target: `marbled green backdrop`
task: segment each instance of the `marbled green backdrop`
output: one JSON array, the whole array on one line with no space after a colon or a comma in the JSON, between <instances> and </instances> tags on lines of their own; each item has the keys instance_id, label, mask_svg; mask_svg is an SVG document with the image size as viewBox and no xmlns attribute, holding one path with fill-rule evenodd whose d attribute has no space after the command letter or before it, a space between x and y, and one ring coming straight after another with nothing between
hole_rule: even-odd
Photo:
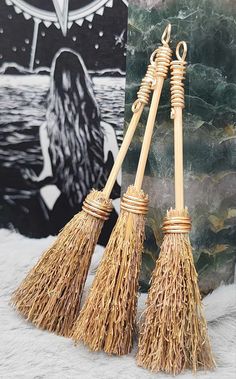
<instances>
[{"instance_id":1,"label":"marbled green backdrop","mask_svg":"<svg viewBox=\"0 0 236 379\"><path fill-rule=\"evenodd\" d=\"M156 48L166 24L172 22L172 45L174 49L178 41L184 39L188 45L188 65L186 84L186 106L184 118L184 132L185 152L184 156L185 178L185 202L189 209L193 222L191 237L196 265L198 271L202 293L207 293L222 282L227 283L233 281L236 249L236 19L236 1L201 0L155 1L130 0L127 63L126 112L126 125L131 116L130 105L135 96L140 81L145 72L150 53ZM158 256L162 237L160 230L161 222L167 208L174 204L173 191L173 125L170 119L169 80L166 80L155 129L143 187L150 197L150 208L147 221L145 251L143 255L143 265L141 277L141 286L143 290L147 289L150 276ZM140 149L147 113L146 111L124 165L123 176L123 190L133 181ZM148 8L147 4L155 3L156 8Z\"/></svg>"}]
</instances>

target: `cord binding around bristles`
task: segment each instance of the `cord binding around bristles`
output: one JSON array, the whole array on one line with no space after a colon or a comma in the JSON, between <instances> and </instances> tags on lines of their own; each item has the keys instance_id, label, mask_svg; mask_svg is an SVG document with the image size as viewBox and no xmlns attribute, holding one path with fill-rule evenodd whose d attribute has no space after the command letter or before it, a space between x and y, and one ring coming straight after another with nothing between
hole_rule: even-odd
<instances>
[{"instance_id":1,"label":"cord binding around bristles","mask_svg":"<svg viewBox=\"0 0 236 379\"><path fill-rule=\"evenodd\" d=\"M88 214L97 218L104 220L104 221L109 219L109 216L112 210L112 207L108 205L102 204L95 200L91 200L87 198L86 198L83 203L82 209Z\"/></svg>"},{"instance_id":2,"label":"cord binding around bristles","mask_svg":"<svg viewBox=\"0 0 236 379\"><path fill-rule=\"evenodd\" d=\"M191 220L189 216L169 216L167 215L164 219L162 227L162 230L164 234L169 233L186 233L190 232L191 228Z\"/></svg>"},{"instance_id":3,"label":"cord binding around bristles","mask_svg":"<svg viewBox=\"0 0 236 379\"><path fill-rule=\"evenodd\" d=\"M148 199L143 199L133 196L125 194L124 194L121 201L121 209L125 211L136 214L143 214L143 215L147 214L148 210Z\"/></svg>"}]
</instances>

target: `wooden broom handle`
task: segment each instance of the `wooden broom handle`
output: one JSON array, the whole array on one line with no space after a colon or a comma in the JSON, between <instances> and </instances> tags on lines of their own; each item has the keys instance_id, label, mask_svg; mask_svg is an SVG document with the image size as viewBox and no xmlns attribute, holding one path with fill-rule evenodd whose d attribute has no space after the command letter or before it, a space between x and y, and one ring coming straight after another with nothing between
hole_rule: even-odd
<instances>
[{"instance_id":1,"label":"wooden broom handle","mask_svg":"<svg viewBox=\"0 0 236 379\"><path fill-rule=\"evenodd\" d=\"M169 68L172 52L168 44L170 39L171 27L170 23L165 29L162 36L162 40L163 46L159 47L156 51L156 56L155 60L157 73L155 88L153 94L150 108L147 122L142 145L139 161L136 175L134 185L137 190L141 190L143 180L149 151L157 112L159 104L161 94L164 82L164 80L167 76Z\"/></svg>"},{"instance_id":2,"label":"wooden broom handle","mask_svg":"<svg viewBox=\"0 0 236 379\"><path fill-rule=\"evenodd\" d=\"M172 110L171 117L174 118L174 149L175 171L175 208L178 210L182 210L184 207L184 181L183 158L183 122L182 117L184 105L184 88L183 81L185 77L186 67L186 63L185 59L187 54L187 47L186 42L182 41L177 44L176 51L177 60L171 62L171 100ZM181 57L180 51L180 47L183 51Z\"/></svg>"},{"instance_id":3,"label":"wooden broom handle","mask_svg":"<svg viewBox=\"0 0 236 379\"><path fill-rule=\"evenodd\" d=\"M148 66L146 74L141 83L140 88L137 94L137 100L134 102L132 107L133 115L126 133L114 164L106 184L103 190L103 194L108 198L109 198L116 179L131 142L145 105L149 103L150 92L152 92L155 79L156 68L152 58L155 51L151 54L150 63Z\"/></svg>"},{"instance_id":4,"label":"wooden broom handle","mask_svg":"<svg viewBox=\"0 0 236 379\"><path fill-rule=\"evenodd\" d=\"M120 169L129 147L138 124L144 108L145 104L141 104L141 105L138 111L134 113L130 122L129 126L127 130L120 149L117 156L111 171L109 177L103 190L103 194L108 198L109 198Z\"/></svg>"},{"instance_id":5,"label":"wooden broom handle","mask_svg":"<svg viewBox=\"0 0 236 379\"><path fill-rule=\"evenodd\" d=\"M137 190L141 190L143 180L149 151L155 122L157 112L161 94L163 86L164 81L164 77L158 77L156 83L155 89L153 93L151 104L148 117L145 131L142 146L136 175L134 185Z\"/></svg>"},{"instance_id":6,"label":"wooden broom handle","mask_svg":"<svg viewBox=\"0 0 236 379\"><path fill-rule=\"evenodd\" d=\"M175 208L178 210L182 210L184 207L184 187L183 182L184 184L183 165L183 136L182 113L182 107L175 107L174 110L174 150L175 164L174 162L175 170Z\"/></svg>"}]
</instances>

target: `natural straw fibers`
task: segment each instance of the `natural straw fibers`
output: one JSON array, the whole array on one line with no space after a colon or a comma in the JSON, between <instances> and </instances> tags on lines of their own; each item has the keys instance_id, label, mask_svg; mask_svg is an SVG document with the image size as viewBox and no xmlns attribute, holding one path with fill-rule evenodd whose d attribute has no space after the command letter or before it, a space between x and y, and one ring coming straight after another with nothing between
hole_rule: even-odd
<instances>
[{"instance_id":1,"label":"natural straw fibers","mask_svg":"<svg viewBox=\"0 0 236 379\"><path fill-rule=\"evenodd\" d=\"M75 325L73 336L74 341L82 340L93 351L104 349L105 352L120 355L130 352L132 345L132 337L137 297L137 286L138 284L136 279L140 269L140 259L143 247L145 219L142 214L132 213L123 207L119 218L110 238L90 291L89 296L83 308ZM136 199L145 214L147 211L147 204L148 200L143 191L138 191L131 185L121 201L125 203L125 198L129 200Z\"/></svg>"},{"instance_id":2,"label":"natural straw fibers","mask_svg":"<svg viewBox=\"0 0 236 379\"><path fill-rule=\"evenodd\" d=\"M215 367L207 332L206 321L202 311L201 299L197 281L197 275L194 264L191 245L189 239L189 232L191 225L187 209L181 211L173 210L168 211L163 226L165 235L161 248L160 255L153 273L146 307L144 323L141 329L139 341L139 348L137 358L137 364L153 371L164 371L168 373L177 374L181 372L184 368L189 368L195 371L200 368L206 369Z\"/></svg>"},{"instance_id":3,"label":"natural straw fibers","mask_svg":"<svg viewBox=\"0 0 236 379\"><path fill-rule=\"evenodd\" d=\"M59 234L54 244L44 253L39 261L26 277L13 295L12 300L19 312L38 327L66 336L68 336L72 325L79 312L81 296L92 254L104 223L104 218L93 217L84 210L75 215ZM107 217L111 208L111 200L107 200L101 192L93 190L87 197L87 201L95 201L106 209L107 209Z\"/></svg>"}]
</instances>

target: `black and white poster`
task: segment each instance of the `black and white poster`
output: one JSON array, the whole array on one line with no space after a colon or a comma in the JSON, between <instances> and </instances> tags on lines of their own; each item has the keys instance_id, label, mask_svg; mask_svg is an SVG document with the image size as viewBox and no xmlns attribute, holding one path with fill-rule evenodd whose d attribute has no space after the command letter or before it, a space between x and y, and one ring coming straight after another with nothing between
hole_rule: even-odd
<instances>
[{"instance_id":1,"label":"black and white poster","mask_svg":"<svg viewBox=\"0 0 236 379\"><path fill-rule=\"evenodd\" d=\"M78 212L87 193L94 187L98 189L103 187L112 166L122 139L124 100L126 48L127 0L1 0L0 5L0 226L18 231L24 235L37 238L57 233L74 214ZM112 199L118 199L120 194L120 176L115 185L112 195ZM113 223L117 215L114 210Z\"/></svg>"}]
</instances>

